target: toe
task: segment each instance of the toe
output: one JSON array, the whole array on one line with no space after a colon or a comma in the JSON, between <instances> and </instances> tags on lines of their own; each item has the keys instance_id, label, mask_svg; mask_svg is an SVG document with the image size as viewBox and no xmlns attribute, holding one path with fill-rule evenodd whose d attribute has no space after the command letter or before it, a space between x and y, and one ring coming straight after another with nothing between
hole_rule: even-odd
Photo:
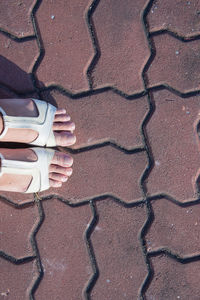
<instances>
[{"instance_id":1,"label":"toe","mask_svg":"<svg viewBox=\"0 0 200 300\"><path fill-rule=\"evenodd\" d=\"M66 114L66 109L62 108L60 108L56 110L55 115L64 114Z\"/></svg>"},{"instance_id":2,"label":"toe","mask_svg":"<svg viewBox=\"0 0 200 300\"><path fill-rule=\"evenodd\" d=\"M68 131L63 131L59 132L55 132L54 135L55 135L56 143L57 145L65 147L70 146L74 144L75 144L76 140L76 138L74 134Z\"/></svg>"},{"instance_id":3,"label":"toe","mask_svg":"<svg viewBox=\"0 0 200 300\"><path fill-rule=\"evenodd\" d=\"M68 176L65 176L61 174L56 173L52 172L54 173L49 173L49 179L51 179L55 181L64 182L66 182L68 180Z\"/></svg>"},{"instance_id":4,"label":"toe","mask_svg":"<svg viewBox=\"0 0 200 300\"><path fill-rule=\"evenodd\" d=\"M53 159L52 158L51 164L59 166L64 168L71 167L73 163L73 159L70 155L60 152L56 151L54 154Z\"/></svg>"},{"instance_id":5,"label":"toe","mask_svg":"<svg viewBox=\"0 0 200 300\"><path fill-rule=\"evenodd\" d=\"M72 168L66 167L62 167L58 165L51 164L49 167L49 171L50 173L54 172L52 173L57 173L61 174L65 176L71 176L73 171Z\"/></svg>"},{"instance_id":6,"label":"toe","mask_svg":"<svg viewBox=\"0 0 200 300\"><path fill-rule=\"evenodd\" d=\"M62 182L50 179L49 180L50 187L57 188L62 186Z\"/></svg>"},{"instance_id":7,"label":"toe","mask_svg":"<svg viewBox=\"0 0 200 300\"><path fill-rule=\"evenodd\" d=\"M71 119L69 115L65 114L55 114L54 118L54 122L63 122L70 121L70 119Z\"/></svg>"},{"instance_id":8,"label":"toe","mask_svg":"<svg viewBox=\"0 0 200 300\"><path fill-rule=\"evenodd\" d=\"M76 138L73 132L75 129L75 123L70 121L70 116L66 114L66 110L64 109L57 109L56 113L55 114L53 126L54 134L57 146L61 146L66 147L75 144L76 140Z\"/></svg>"},{"instance_id":9,"label":"toe","mask_svg":"<svg viewBox=\"0 0 200 300\"><path fill-rule=\"evenodd\" d=\"M75 129L75 123L71 122L72 121L69 121L65 122L54 122L53 126L53 130L56 131L74 131Z\"/></svg>"}]
</instances>

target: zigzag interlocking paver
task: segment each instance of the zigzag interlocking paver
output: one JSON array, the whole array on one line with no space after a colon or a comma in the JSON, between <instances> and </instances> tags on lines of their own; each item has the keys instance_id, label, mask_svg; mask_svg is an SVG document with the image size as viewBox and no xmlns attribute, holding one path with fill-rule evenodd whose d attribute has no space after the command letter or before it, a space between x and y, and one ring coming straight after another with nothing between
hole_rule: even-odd
<instances>
[{"instance_id":1,"label":"zigzag interlocking paver","mask_svg":"<svg viewBox=\"0 0 200 300\"><path fill-rule=\"evenodd\" d=\"M185 207L181 207L163 198L157 201L153 201L152 205L154 216L151 226L145 237L148 248L148 251L156 251L159 249L163 248L167 249L177 255L182 257L198 255L200 254L200 236L199 232L200 226L200 217L199 219L200 212L200 208L199 204L193 206Z\"/></svg>"},{"instance_id":2,"label":"zigzag interlocking paver","mask_svg":"<svg viewBox=\"0 0 200 300\"><path fill-rule=\"evenodd\" d=\"M145 222L146 216L144 207L130 208L123 207L111 200L96 202L98 221L91 236L91 240L96 258L99 271L99 277L91 293L91 300L114 299L136 299L139 295L139 290L147 274L147 271L138 236L141 228Z\"/></svg>"},{"instance_id":3,"label":"zigzag interlocking paver","mask_svg":"<svg viewBox=\"0 0 200 300\"><path fill-rule=\"evenodd\" d=\"M91 1L89 0L79 1L75 0L65 1L50 1L46 0L41 3L36 14L37 23L39 24L39 29L43 46L45 49L45 54L37 70L37 76L45 85L56 84L61 85L65 88L73 92L81 91L88 89L88 82L86 72L88 66L94 55L94 51L92 41L86 23L86 10Z\"/></svg>"},{"instance_id":4,"label":"zigzag interlocking paver","mask_svg":"<svg viewBox=\"0 0 200 300\"><path fill-rule=\"evenodd\" d=\"M33 90L34 88L30 75L31 69L38 55L38 49L36 40L27 41L23 43L19 43L7 37L0 33L1 48L0 63L1 68L0 69L0 83L11 89L21 93L29 90Z\"/></svg>"},{"instance_id":5,"label":"zigzag interlocking paver","mask_svg":"<svg viewBox=\"0 0 200 300\"><path fill-rule=\"evenodd\" d=\"M101 0L96 8L92 17L96 34L97 36L99 51L99 56L92 72L92 77L93 87L112 86L122 91L127 94L131 94L143 91L144 90L144 86L142 78L142 71L144 66L150 55L148 44L144 31L141 16L144 8L148 1L144 0L131 1L131 0L126 1L126 6L122 0L113 0L111 1Z\"/></svg>"},{"instance_id":6,"label":"zigzag interlocking paver","mask_svg":"<svg viewBox=\"0 0 200 300\"><path fill-rule=\"evenodd\" d=\"M0 258L0 299L5 300L3 299L16 300L27 300L31 299L29 295L30 295L32 286L33 286L34 282L38 276L38 270L37 272L36 262L34 261L28 263L24 263L19 265L15 265L12 263L4 259Z\"/></svg>"},{"instance_id":7,"label":"zigzag interlocking paver","mask_svg":"<svg viewBox=\"0 0 200 300\"><path fill-rule=\"evenodd\" d=\"M193 262L185 264L182 264L168 257L161 255L151 259L154 271L154 276L152 281L145 295L147 300L152 300L156 299L163 300L178 300L176 299L185 300L189 299L194 300L199 300L200 289L199 282L200 278L200 274L199 270L200 266L200 261Z\"/></svg>"},{"instance_id":8,"label":"zigzag interlocking paver","mask_svg":"<svg viewBox=\"0 0 200 300\"><path fill-rule=\"evenodd\" d=\"M200 161L199 150L199 138L197 132L197 128L200 118L200 112L199 95L184 99L166 90L153 92L152 100L155 104L155 111L146 126L146 130L152 153L154 160L154 165L147 179L147 189L149 194L165 193L173 197L178 201L183 202L196 199L198 190L196 184L197 178L199 174L199 165Z\"/></svg>"},{"instance_id":9,"label":"zigzag interlocking paver","mask_svg":"<svg viewBox=\"0 0 200 300\"><path fill-rule=\"evenodd\" d=\"M84 241L84 234L89 225L92 214L89 206L84 206L76 208L70 207L59 201L54 199L55 200L44 201L43 204L44 212L45 216L44 221L36 237L37 242L43 268L44 275L35 294L35 299L38 300L47 299L51 300L60 299L68 299L72 300L83 299L82 294L88 281L93 274L91 265L85 242Z\"/></svg>"},{"instance_id":10,"label":"zigzag interlocking paver","mask_svg":"<svg viewBox=\"0 0 200 300\"><path fill-rule=\"evenodd\" d=\"M60 196L72 203L76 203L103 195L112 195L121 199L121 200L129 203L137 201L142 199L142 192L140 186L140 179L147 165L147 156L145 152L126 154L121 151L110 146L107 146L80 153L78 153L73 155L74 162L73 167L73 175L66 184L63 185L59 190L55 189L51 189L43 193L49 194L58 192ZM121 165L120 162L124 162Z\"/></svg>"},{"instance_id":11,"label":"zigzag interlocking paver","mask_svg":"<svg viewBox=\"0 0 200 300\"><path fill-rule=\"evenodd\" d=\"M4 252L6 255L10 255L18 259L25 257L32 256L35 254L32 247L31 243L30 238L35 228L39 222L39 218L38 211L36 206L31 206L24 208L19 209L7 204L3 201L0 201L0 209L1 213L0 220L0 250Z\"/></svg>"},{"instance_id":12,"label":"zigzag interlocking paver","mask_svg":"<svg viewBox=\"0 0 200 300\"><path fill-rule=\"evenodd\" d=\"M145 96L134 100L127 100L119 95L111 91L108 91L97 94L77 99L73 99L56 92L50 94L55 100L58 106L66 108L73 121L75 121L77 129L76 134L77 141L73 148L78 148L95 144L107 141L113 142L124 148L129 149L144 147L143 139L140 128L143 120L149 109L147 99Z\"/></svg>"},{"instance_id":13,"label":"zigzag interlocking paver","mask_svg":"<svg viewBox=\"0 0 200 300\"><path fill-rule=\"evenodd\" d=\"M0 200L7 201L12 203L17 206L22 206L33 203L34 201L34 195L30 193L31 194L23 194L18 192L12 193L14 192L5 191L1 191L0 196ZM7 144L7 147L9 147L9 144Z\"/></svg>"},{"instance_id":14,"label":"zigzag interlocking paver","mask_svg":"<svg viewBox=\"0 0 200 300\"><path fill-rule=\"evenodd\" d=\"M200 48L200 41L198 40L188 42L184 42L166 33L165 34L159 35L152 38L153 43L155 47L156 54L147 71L148 87L152 87L162 85L168 85L182 93L186 93L190 91L199 90L200 86L199 82L200 80L199 70L200 66L199 54Z\"/></svg>"},{"instance_id":15,"label":"zigzag interlocking paver","mask_svg":"<svg viewBox=\"0 0 200 300\"><path fill-rule=\"evenodd\" d=\"M34 35L34 33L30 15L33 5L35 2L35 0L28 0L24 1L19 0L15 1L10 1L8 6L8 1L1 1L0 18L0 28L20 38L22 38L26 36Z\"/></svg>"},{"instance_id":16,"label":"zigzag interlocking paver","mask_svg":"<svg viewBox=\"0 0 200 300\"><path fill-rule=\"evenodd\" d=\"M148 15L147 20L149 24L149 32L155 32L161 30L168 30L178 34L179 35L185 37L190 37L195 35L200 34L199 26L200 24L200 5L198 0L186 1L177 1L171 0L165 1L157 0L153 2L153 4Z\"/></svg>"}]
</instances>

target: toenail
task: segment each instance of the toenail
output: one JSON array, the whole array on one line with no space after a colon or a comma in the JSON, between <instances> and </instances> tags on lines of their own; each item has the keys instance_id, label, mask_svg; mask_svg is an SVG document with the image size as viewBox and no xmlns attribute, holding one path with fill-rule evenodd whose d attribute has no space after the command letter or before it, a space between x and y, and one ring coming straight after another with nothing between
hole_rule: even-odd
<instances>
[{"instance_id":1,"label":"toenail","mask_svg":"<svg viewBox=\"0 0 200 300\"><path fill-rule=\"evenodd\" d=\"M62 177L62 182L66 182L68 179L68 177Z\"/></svg>"},{"instance_id":2,"label":"toenail","mask_svg":"<svg viewBox=\"0 0 200 300\"><path fill-rule=\"evenodd\" d=\"M76 143L76 137L77 136L73 135L71 137L71 143L74 144Z\"/></svg>"},{"instance_id":3,"label":"toenail","mask_svg":"<svg viewBox=\"0 0 200 300\"><path fill-rule=\"evenodd\" d=\"M67 158L66 159L65 157L64 162L67 166L70 162L71 161Z\"/></svg>"},{"instance_id":4,"label":"toenail","mask_svg":"<svg viewBox=\"0 0 200 300\"><path fill-rule=\"evenodd\" d=\"M72 130L75 130L75 123L73 123L71 124Z\"/></svg>"},{"instance_id":5,"label":"toenail","mask_svg":"<svg viewBox=\"0 0 200 300\"><path fill-rule=\"evenodd\" d=\"M64 160L64 164L67 165L71 166L73 164L73 160L70 156L70 159L69 157L65 157Z\"/></svg>"},{"instance_id":6,"label":"toenail","mask_svg":"<svg viewBox=\"0 0 200 300\"><path fill-rule=\"evenodd\" d=\"M67 175L70 176L72 175L72 169L68 170L67 171Z\"/></svg>"}]
</instances>

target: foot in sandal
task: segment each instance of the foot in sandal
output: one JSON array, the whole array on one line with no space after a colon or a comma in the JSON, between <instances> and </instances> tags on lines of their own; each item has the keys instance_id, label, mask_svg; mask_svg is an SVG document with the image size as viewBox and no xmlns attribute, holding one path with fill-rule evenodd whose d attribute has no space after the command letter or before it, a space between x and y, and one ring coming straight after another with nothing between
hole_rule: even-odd
<instances>
[{"instance_id":1,"label":"foot in sandal","mask_svg":"<svg viewBox=\"0 0 200 300\"><path fill-rule=\"evenodd\" d=\"M66 113L65 109L57 109L52 105L44 101L33 99L0 99L0 142L10 142L25 143L34 145L51 147L56 146L61 146L65 147L73 145L76 140L76 138L73 132L75 128L75 124L70 120L70 116Z\"/></svg>"},{"instance_id":2,"label":"foot in sandal","mask_svg":"<svg viewBox=\"0 0 200 300\"><path fill-rule=\"evenodd\" d=\"M7 191L27 193L39 192L47 189L51 187L57 188L62 186L63 183L67 181L69 177L72 173L72 168L73 160L71 156L67 154L57 151L50 149L35 147L36 148L18 149L8 149L4 148L0 149L0 191Z\"/></svg>"}]
</instances>

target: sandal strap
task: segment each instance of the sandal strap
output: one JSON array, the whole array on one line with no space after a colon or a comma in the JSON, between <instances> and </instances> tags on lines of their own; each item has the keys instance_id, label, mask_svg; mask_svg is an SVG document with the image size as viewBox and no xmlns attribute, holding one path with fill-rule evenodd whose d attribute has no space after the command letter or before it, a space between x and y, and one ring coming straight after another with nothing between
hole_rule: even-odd
<instances>
[{"instance_id":1,"label":"sandal strap","mask_svg":"<svg viewBox=\"0 0 200 300\"><path fill-rule=\"evenodd\" d=\"M8 116L2 108L0 106L0 111L3 117L4 123L4 129L0 136L1 139L6 133L8 129L8 128L27 129L32 129L38 132L38 137L32 142L29 144L41 146L46 146L46 145L50 147L56 146L56 143L52 127L56 110L56 107L52 105L49 103L36 99L32 99L34 102L37 108L38 112L38 116L36 117L25 117L17 116L19 117L12 116Z\"/></svg>"},{"instance_id":2,"label":"sandal strap","mask_svg":"<svg viewBox=\"0 0 200 300\"><path fill-rule=\"evenodd\" d=\"M37 161L32 162L12 160L8 160L4 158L2 154L0 154L1 161L1 165L0 176L4 175L2 174L30 175L32 176L32 180L26 192L24 193L33 193L38 192L49 189L49 166L52 160L55 151L51 149L38 148L34 147L35 148L29 148L34 151L37 156Z\"/></svg>"}]
</instances>

